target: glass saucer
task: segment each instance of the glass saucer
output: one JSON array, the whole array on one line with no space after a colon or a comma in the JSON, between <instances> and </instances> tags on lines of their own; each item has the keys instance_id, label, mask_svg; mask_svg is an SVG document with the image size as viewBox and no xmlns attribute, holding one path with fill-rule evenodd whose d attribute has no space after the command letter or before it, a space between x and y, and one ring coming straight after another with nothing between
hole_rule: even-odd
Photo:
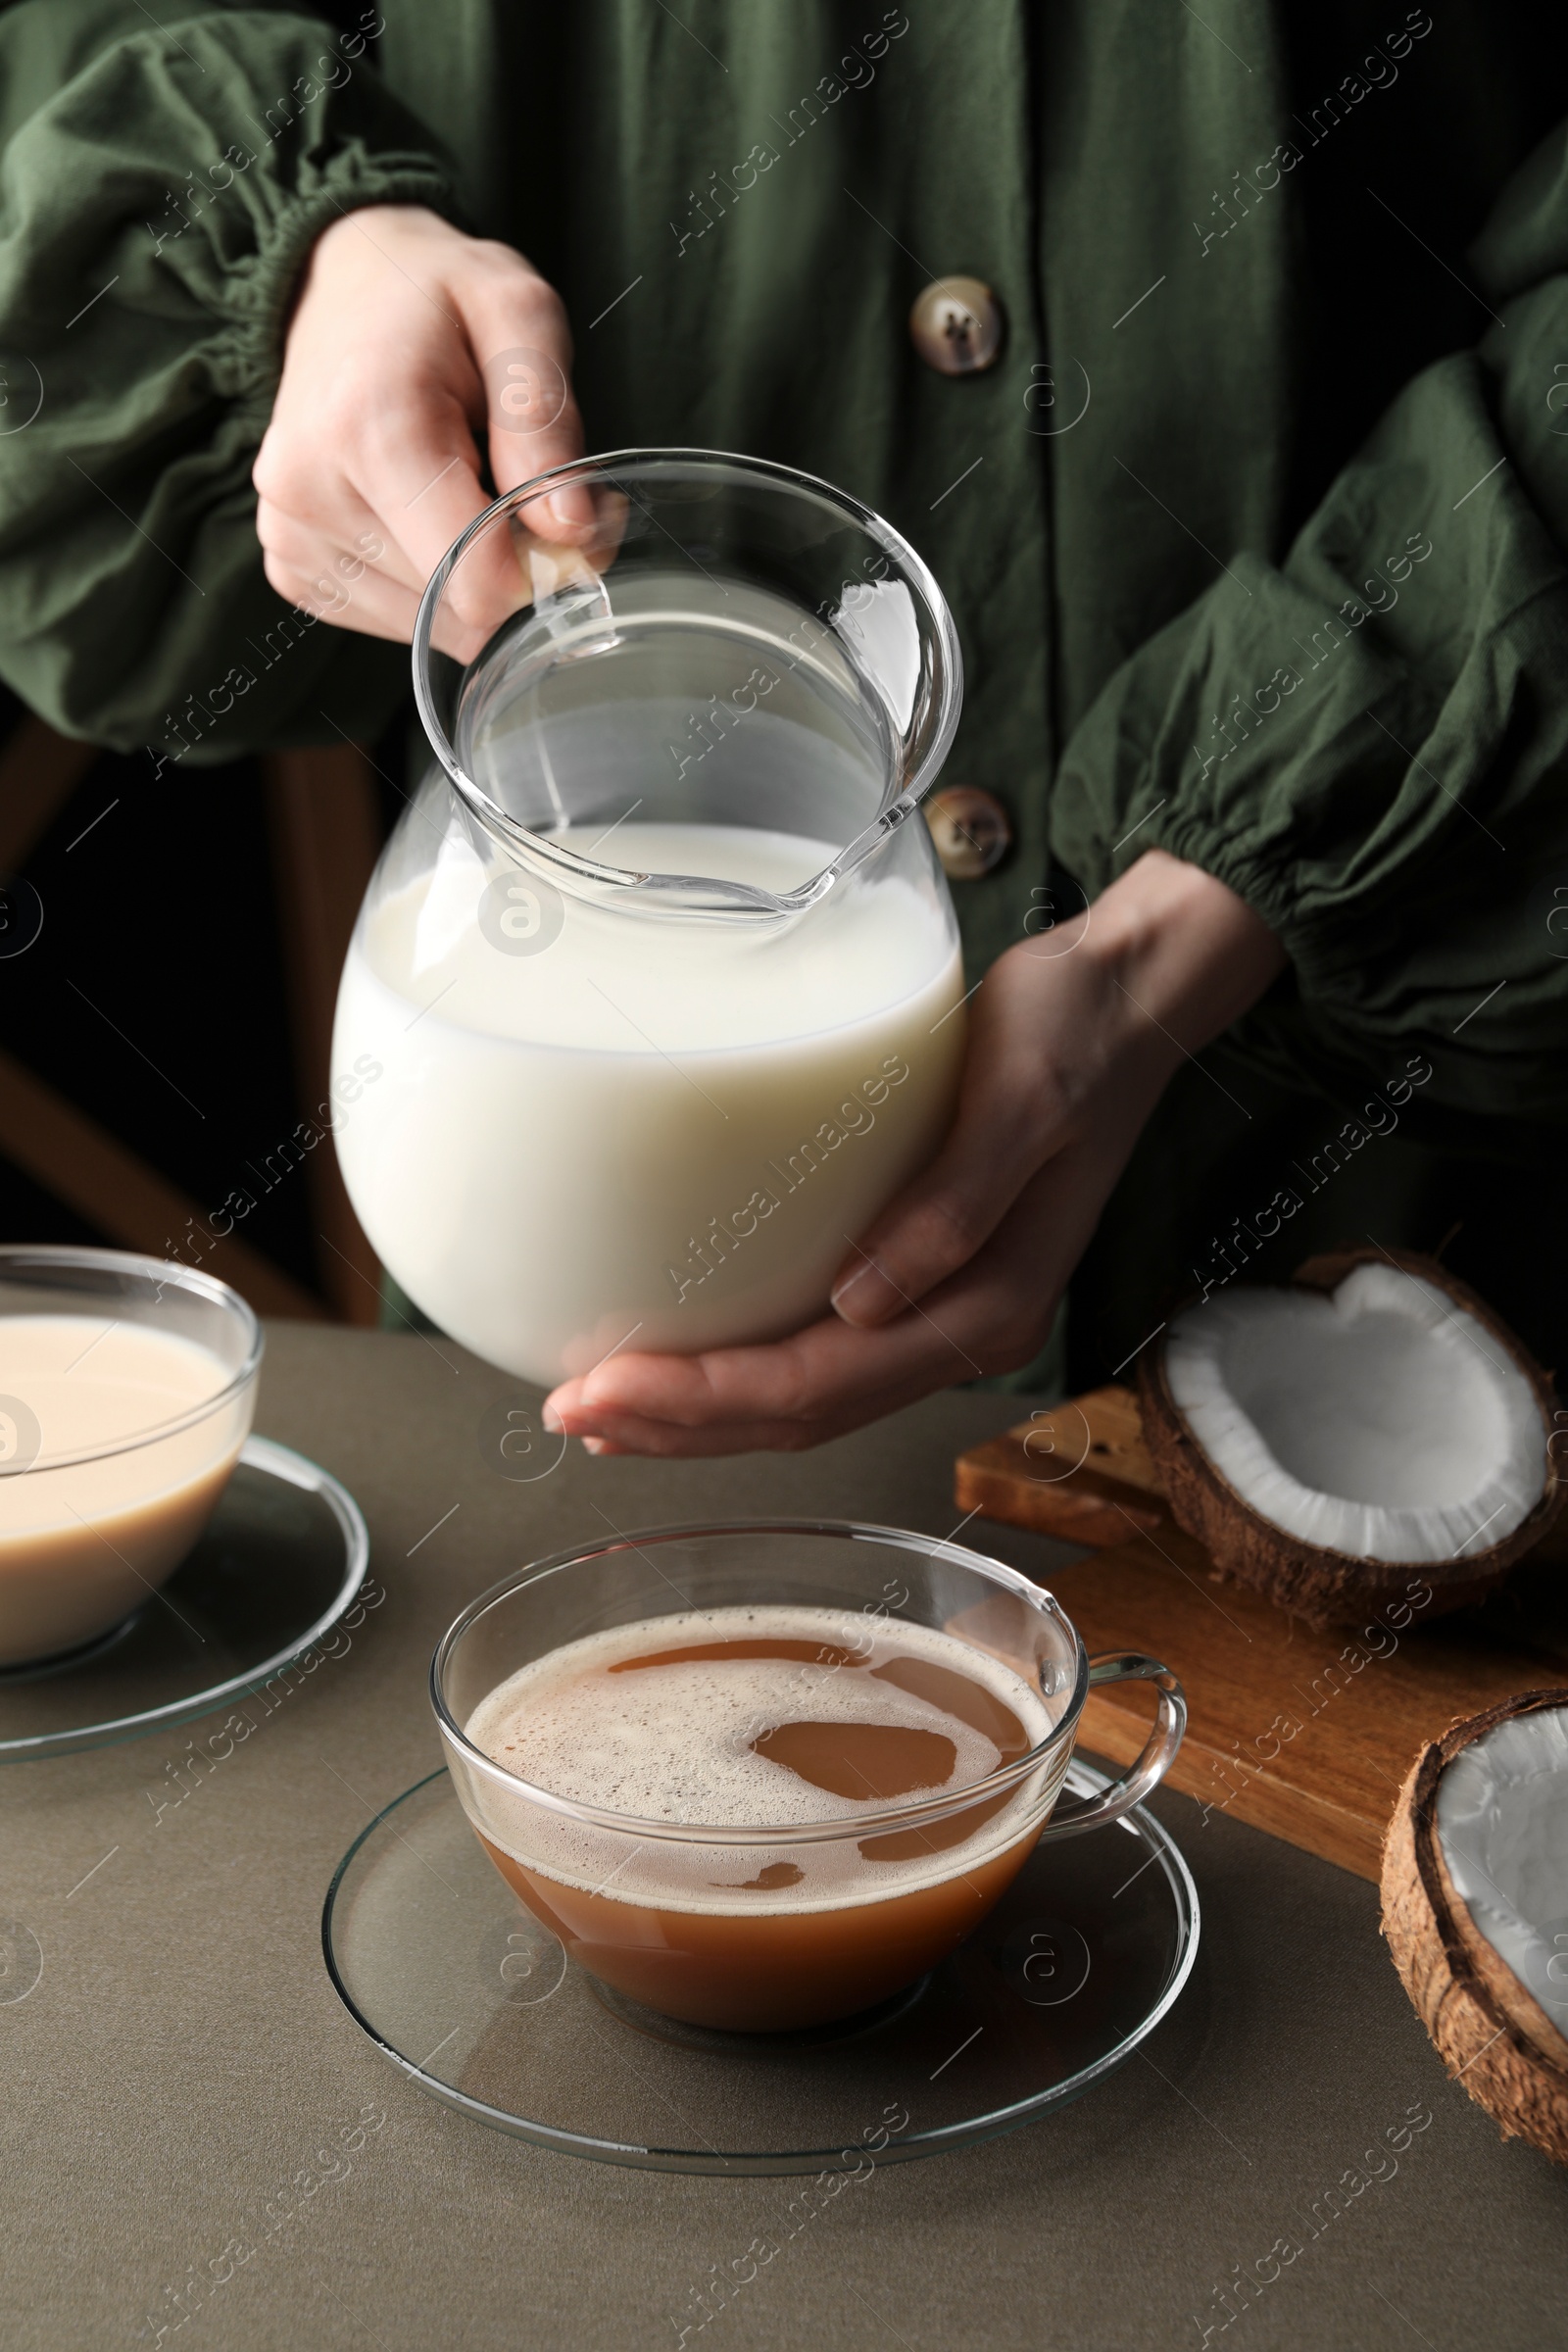
<instances>
[{"instance_id":1,"label":"glass saucer","mask_svg":"<svg viewBox=\"0 0 1568 2352\"><path fill-rule=\"evenodd\" d=\"M732 2177L851 2172L953 2149L1008 2132L1077 2098L1123 2063L1176 2001L1195 1962L1200 1921L1196 1887L1178 1845L1142 1806L1104 1830L1038 1847L1004 1898L958 1952L894 2000L840 2024L784 2034L736 2034L681 2025L597 1984L519 1902L480 1848L443 1767L396 1799L363 1831L340 1863L326 1897L321 1931L328 1973L352 2016L375 2044L427 2092L488 2125L559 2151L636 2168ZM1086 1795L1105 1786L1105 1777L1075 1759L1066 1787Z\"/></svg>"},{"instance_id":2,"label":"glass saucer","mask_svg":"<svg viewBox=\"0 0 1568 2352\"><path fill-rule=\"evenodd\" d=\"M365 1578L369 1548L365 1521L354 1499L330 1474L285 1446L254 1436L248 1440L205 1533L179 1569L122 1624L72 1653L0 1670L0 1762L49 1756L123 1741L202 1716L256 1690L325 1636L350 1607Z\"/></svg>"}]
</instances>

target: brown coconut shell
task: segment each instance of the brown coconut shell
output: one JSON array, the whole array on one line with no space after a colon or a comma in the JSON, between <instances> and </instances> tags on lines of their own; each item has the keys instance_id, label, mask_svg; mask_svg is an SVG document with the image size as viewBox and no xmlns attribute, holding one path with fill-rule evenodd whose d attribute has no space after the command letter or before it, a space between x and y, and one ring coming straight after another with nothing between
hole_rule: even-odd
<instances>
[{"instance_id":1,"label":"brown coconut shell","mask_svg":"<svg viewBox=\"0 0 1568 2352\"><path fill-rule=\"evenodd\" d=\"M1547 1449L1545 1490L1519 1527L1488 1549L1448 1561L1387 1562L1313 1545L1267 1521L1223 1478L1197 1441L1169 1393L1163 1338L1139 1360L1139 1397L1144 1439L1177 1522L1205 1545L1216 1566L1320 1630L1368 1621L1388 1602L1403 1602L1412 1580L1425 1584L1433 1593L1423 1615L1440 1615L1487 1596L1518 1559L1544 1540L1568 1504L1568 1485ZM1434 1284L1479 1323L1512 1359L1531 1387L1549 1443L1554 1433L1556 1400L1550 1380L1509 1327L1467 1286L1427 1256L1362 1246L1314 1256L1297 1270L1291 1285L1330 1295L1354 1267L1365 1262L1392 1263Z\"/></svg>"},{"instance_id":2,"label":"brown coconut shell","mask_svg":"<svg viewBox=\"0 0 1568 2352\"><path fill-rule=\"evenodd\" d=\"M1468 1907L1454 1887L1437 1836L1434 1804L1442 1772L1467 1745L1502 1722L1543 1709L1568 1706L1568 1688L1525 1692L1455 1724L1421 1751L1404 1783L1385 1838L1381 1879L1383 1934L1411 2001L1451 2076L1495 2119L1505 2136L1522 2136L1556 2162L1568 2164L1568 2039L1475 1925Z\"/></svg>"}]
</instances>

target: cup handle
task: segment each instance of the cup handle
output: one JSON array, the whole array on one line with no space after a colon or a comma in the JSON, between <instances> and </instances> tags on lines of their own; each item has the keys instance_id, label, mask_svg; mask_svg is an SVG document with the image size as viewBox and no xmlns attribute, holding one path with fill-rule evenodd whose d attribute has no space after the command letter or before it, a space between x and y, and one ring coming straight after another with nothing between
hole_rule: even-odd
<instances>
[{"instance_id":1,"label":"cup handle","mask_svg":"<svg viewBox=\"0 0 1568 2352\"><path fill-rule=\"evenodd\" d=\"M1181 1744L1187 1722L1186 1698L1177 1677L1159 1661L1141 1653L1108 1652L1088 1659L1089 1689L1129 1680L1152 1681L1158 1691L1158 1711L1152 1735L1134 1763L1096 1796L1074 1803L1068 1812L1054 1811L1041 1833L1043 1838L1076 1835L1115 1820L1148 1795L1164 1777Z\"/></svg>"}]
</instances>

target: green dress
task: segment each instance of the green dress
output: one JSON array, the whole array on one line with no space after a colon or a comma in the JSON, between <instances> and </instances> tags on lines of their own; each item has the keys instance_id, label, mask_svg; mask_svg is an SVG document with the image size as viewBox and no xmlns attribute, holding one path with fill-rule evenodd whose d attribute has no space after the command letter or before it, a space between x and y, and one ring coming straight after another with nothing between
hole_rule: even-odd
<instances>
[{"instance_id":1,"label":"green dress","mask_svg":"<svg viewBox=\"0 0 1568 2352\"><path fill-rule=\"evenodd\" d=\"M955 887L971 971L1078 906L1155 844L1222 877L1280 934L1291 963L1264 1003L1171 1087L1110 1205L1072 1293L1072 1378L1115 1371L1181 1290L1273 1269L1343 1237L1431 1247L1461 1221L1450 1254L1548 1353L1568 1323L1555 1163L1568 1091L1568 149L1552 119L1568 26L1494 0L1369 15L1346 0L1290 12L1261 0L963 0L835 6L812 0L384 0L379 10L26 0L0 10L0 676L65 731L200 765L263 746L374 733L407 689L406 651L296 617L264 581L249 474L275 386L288 302L312 239L346 209L417 202L523 250L565 297L590 448L674 443L751 451L821 473L887 514L928 558L956 612L967 671L965 712L947 775L999 795L1016 841L997 872ZM1004 353L987 373L947 377L916 355L906 322L922 285L956 271L983 278L1006 313Z\"/></svg>"}]
</instances>

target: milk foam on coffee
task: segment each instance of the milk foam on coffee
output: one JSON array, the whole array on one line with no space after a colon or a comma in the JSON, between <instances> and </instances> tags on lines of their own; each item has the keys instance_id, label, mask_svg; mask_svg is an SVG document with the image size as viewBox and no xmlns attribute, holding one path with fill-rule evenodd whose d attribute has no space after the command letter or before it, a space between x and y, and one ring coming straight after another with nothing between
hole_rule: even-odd
<instances>
[{"instance_id":1,"label":"milk foam on coffee","mask_svg":"<svg viewBox=\"0 0 1568 2352\"><path fill-rule=\"evenodd\" d=\"M671 1615L592 1634L523 1667L486 1696L464 1727L470 1741L511 1773L563 1798L642 1819L755 1828L759 1838L729 1846L623 1845L608 1894L672 1909L717 1913L794 1912L880 1899L951 1877L1018 1837L1018 1816L1039 1800L1038 1775L956 1844L936 1824L923 1834L777 1846L775 1862L759 1877L758 1856L771 1828L851 1819L880 1805L916 1803L972 1786L1049 1737L1053 1720L1037 1691L1002 1661L926 1626L824 1608L761 1604ZM509 1799L486 1783L480 1796L487 1835L520 1860L578 1886L603 1881L612 1850L592 1829ZM845 1731L900 1735L897 1786L861 1786ZM791 1647L792 1656L682 1656L677 1653L771 1642ZM803 1755L791 1733L816 1735L819 1753L804 1773L780 1758ZM909 1757L931 1760L930 1780L910 1781Z\"/></svg>"},{"instance_id":2,"label":"milk foam on coffee","mask_svg":"<svg viewBox=\"0 0 1568 2352\"><path fill-rule=\"evenodd\" d=\"M214 1353L179 1335L139 1324L72 1314L17 1314L0 1323L0 1665L65 1649L110 1628L146 1598L193 1544L224 1484L249 1426L249 1396L184 1427L167 1430L227 1388L232 1375ZM104 1448L93 1460L59 1458Z\"/></svg>"},{"instance_id":3,"label":"milk foam on coffee","mask_svg":"<svg viewBox=\"0 0 1568 2352\"><path fill-rule=\"evenodd\" d=\"M351 947L338 1002L334 1071L368 1054L385 1071L338 1129L338 1150L354 1205L378 1255L413 1298L450 1334L513 1373L546 1382L588 1370L617 1344L677 1351L779 1336L820 1311L849 1243L937 1148L952 1112L963 1044L960 962L941 902L896 874L850 878L795 923L733 924L639 915L559 893L544 930L516 939L480 920L481 900L514 869L482 864L465 834L450 835L432 866L403 890L368 906ZM628 820L598 850L588 827L557 838L628 870L697 874L786 892L831 862L832 845L756 829Z\"/></svg>"}]
</instances>

